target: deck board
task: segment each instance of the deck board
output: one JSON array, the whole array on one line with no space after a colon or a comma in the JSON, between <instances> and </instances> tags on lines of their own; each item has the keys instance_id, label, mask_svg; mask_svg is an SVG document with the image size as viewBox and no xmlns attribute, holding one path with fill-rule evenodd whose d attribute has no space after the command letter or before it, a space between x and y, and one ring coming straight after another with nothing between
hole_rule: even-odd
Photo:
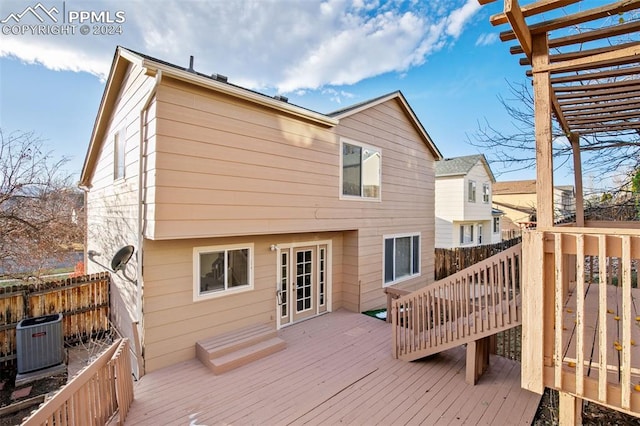
<instances>
[{"instance_id":1,"label":"deck board","mask_svg":"<svg viewBox=\"0 0 640 426\"><path fill-rule=\"evenodd\" d=\"M412 363L391 358L391 325L370 317L341 310L290 326L280 331L278 335L288 343L285 350L218 376L214 375L196 359L178 364L147 374L134 384L135 399L125 422L132 425L183 424L214 425L219 424L308 425L346 424L361 425L382 424L530 424L541 396L520 388L520 367L518 363L492 355L489 369L475 387L465 383L465 350L462 346Z\"/></svg>"}]
</instances>

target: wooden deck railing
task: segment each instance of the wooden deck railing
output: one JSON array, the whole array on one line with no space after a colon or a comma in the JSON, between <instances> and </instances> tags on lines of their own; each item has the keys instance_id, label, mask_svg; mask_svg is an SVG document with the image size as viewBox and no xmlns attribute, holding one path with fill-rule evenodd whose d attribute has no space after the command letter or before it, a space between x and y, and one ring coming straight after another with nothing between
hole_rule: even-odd
<instances>
[{"instance_id":1,"label":"wooden deck railing","mask_svg":"<svg viewBox=\"0 0 640 426\"><path fill-rule=\"evenodd\" d=\"M638 263L640 259L640 231L631 229L562 227L525 232L523 244L523 320L522 383L524 388L541 393L545 386L554 388L579 398L590 400L638 416L640 415L640 392L634 389L640 381L640 294L637 282Z\"/></svg>"},{"instance_id":2,"label":"wooden deck railing","mask_svg":"<svg viewBox=\"0 0 640 426\"><path fill-rule=\"evenodd\" d=\"M113 344L93 362L83 370L50 399L46 402L22 424L26 426L45 425L89 425L102 426L115 419L118 425L123 423L133 399L133 382L130 363L129 344L127 339L120 339Z\"/></svg>"},{"instance_id":3,"label":"wooden deck railing","mask_svg":"<svg viewBox=\"0 0 640 426\"><path fill-rule=\"evenodd\" d=\"M391 320L392 324L393 357L409 360L416 359L469 342L473 342L521 324L519 309L521 243L424 288L392 300Z\"/></svg>"}]
</instances>

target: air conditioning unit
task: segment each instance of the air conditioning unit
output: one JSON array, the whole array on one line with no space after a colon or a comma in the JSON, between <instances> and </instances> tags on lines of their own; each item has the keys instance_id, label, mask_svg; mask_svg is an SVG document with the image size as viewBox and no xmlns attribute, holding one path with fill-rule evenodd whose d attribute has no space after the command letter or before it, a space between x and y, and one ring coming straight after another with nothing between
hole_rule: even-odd
<instances>
[{"instance_id":1,"label":"air conditioning unit","mask_svg":"<svg viewBox=\"0 0 640 426\"><path fill-rule=\"evenodd\" d=\"M20 374L31 372L64 363L65 358L64 353L64 346L62 324L63 315L61 313L25 319L19 322L16 328L17 372Z\"/></svg>"}]
</instances>

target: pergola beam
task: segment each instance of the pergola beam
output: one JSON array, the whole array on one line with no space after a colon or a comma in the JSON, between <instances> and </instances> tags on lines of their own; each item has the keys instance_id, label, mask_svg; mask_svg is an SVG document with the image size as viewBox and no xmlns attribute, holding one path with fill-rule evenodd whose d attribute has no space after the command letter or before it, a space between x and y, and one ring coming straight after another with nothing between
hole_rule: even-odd
<instances>
[{"instance_id":1,"label":"pergola beam","mask_svg":"<svg viewBox=\"0 0 640 426\"><path fill-rule=\"evenodd\" d=\"M534 35L548 33L555 30L582 24L588 22L617 15L621 13L640 8L640 0L624 0L596 8L587 10L573 14L531 25L528 27L531 34ZM499 38L503 41L507 41L517 39L513 30L509 30L501 33Z\"/></svg>"},{"instance_id":2,"label":"pergola beam","mask_svg":"<svg viewBox=\"0 0 640 426\"><path fill-rule=\"evenodd\" d=\"M549 63L555 63L577 59L595 55L619 50L626 47L632 47L640 45L640 40L617 45L616 45L597 48L565 53L554 54L549 56ZM530 59L526 57L519 60L520 65L530 65Z\"/></svg>"},{"instance_id":3,"label":"pergola beam","mask_svg":"<svg viewBox=\"0 0 640 426\"><path fill-rule=\"evenodd\" d=\"M549 39L549 49L573 45L580 45L584 43L590 42L607 38L615 37L640 31L640 21L630 21L628 23L606 27L601 29L588 31L573 35ZM520 46L512 46L510 49L510 53L515 55L524 53Z\"/></svg>"},{"instance_id":4,"label":"pergola beam","mask_svg":"<svg viewBox=\"0 0 640 426\"><path fill-rule=\"evenodd\" d=\"M504 7L504 14L511 26L515 35L519 42L525 54L530 60L532 52L532 41L530 32L525 20L521 9L517 1L518 0L505 0Z\"/></svg>"},{"instance_id":5,"label":"pergola beam","mask_svg":"<svg viewBox=\"0 0 640 426\"><path fill-rule=\"evenodd\" d=\"M521 7L522 14L524 18L557 9L580 1L582 0L541 0ZM507 23L509 21L505 12L494 15L490 17L490 23L495 26Z\"/></svg>"}]
</instances>

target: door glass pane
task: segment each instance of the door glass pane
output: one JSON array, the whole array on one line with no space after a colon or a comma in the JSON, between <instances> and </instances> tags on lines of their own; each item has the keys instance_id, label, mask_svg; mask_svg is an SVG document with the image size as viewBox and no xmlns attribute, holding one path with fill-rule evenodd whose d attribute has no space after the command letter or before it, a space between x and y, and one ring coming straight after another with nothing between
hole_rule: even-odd
<instances>
[{"instance_id":1,"label":"door glass pane","mask_svg":"<svg viewBox=\"0 0 640 426\"><path fill-rule=\"evenodd\" d=\"M311 308L312 292L312 250L301 250L296 253L297 264L296 265L296 307L298 312Z\"/></svg>"},{"instance_id":2,"label":"door glass pane","mask_svg":"<svg viewBox=\"0 0 640 426\"><path fill-rule=\"evenodd\" d=\"M281 309L281 316L285 318L288 314L288 306L287 302L288 288L288 257L286 252L281 252L281 285L280 289L281 291L280 295Z\"/></svg>"},{"instance_id":3,"label":"door glass pane","mask_svg":"<svg viewBox=\"0 0 640 426\"><path fill-rule=\"evenodd\" d=\"M325 248L321 248L319 254L319 284L318 282L319 288L319 303L321 306L325 304L324 298L325 300Z\"/></svg>"}]
</instances>

